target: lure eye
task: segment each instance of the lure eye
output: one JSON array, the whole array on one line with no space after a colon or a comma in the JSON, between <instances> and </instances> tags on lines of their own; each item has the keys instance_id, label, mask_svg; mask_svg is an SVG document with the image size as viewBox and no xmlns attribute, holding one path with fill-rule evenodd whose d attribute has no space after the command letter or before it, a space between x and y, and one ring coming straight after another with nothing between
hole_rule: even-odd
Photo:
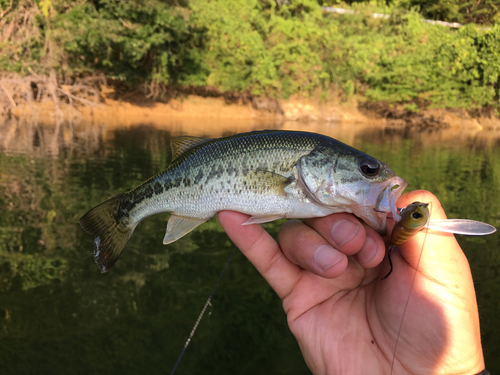
<instances>
[{"instance_id":1,"label":"lure eye","mask_svg":"<svg viewBox=\"0 0 500 375\"><path fill-rule=\"evenodd\" d=\"M417 219L417 220L422 218L423 216L422 214L418 212L415 212L411 214L411 215L413 219Z\"/></svg>"},{"instance_id":2,"label":"lure eye","mask_svg":"<svg viewBox=\"0 0 500 375\"><path fill-rule=\"evenodd\" d=\"M371 178L375 177L379 174L380 170L380 165L377 160L376 160L372 158L368 158L370 159L366 159L361 163L360 168L362 173L367 177Z\"/></svg>"}]
</instances>

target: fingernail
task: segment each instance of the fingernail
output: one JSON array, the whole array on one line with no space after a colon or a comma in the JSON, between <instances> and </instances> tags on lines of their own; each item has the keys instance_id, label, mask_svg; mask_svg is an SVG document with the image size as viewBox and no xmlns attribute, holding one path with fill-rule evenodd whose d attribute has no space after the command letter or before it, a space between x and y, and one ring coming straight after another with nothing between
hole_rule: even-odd
<instances>
[{"instance_id":1,"label":"fingernail","mask_svg":"<svg viewBox=\"0 0 500 375\"><path fill-rule=\"evenodd\" d=\"M339 262L343 258L343 254L328 245L320 245L315 252L314 259L316 263L322 271L324 271Z\"/></svg>"},{"instance_id":2,"label":"fingernail","mask_svg":"<svg viewBox=\"0 0 500 375\"><path fill-rule=\"evenodd\" d=\"M361 264L366 263L373 259L377 251L378 245L376 241L372 238L370 237L366 237L365 243L360 251L357 256L358 262Z\"/></svg>"},{"instance_id":3,"label":"fingernail","mask_svg":"<svg viewBox=\"0 0 500 375\"><path fill-rule=\"evenodd\" d=\"M341 220L334 224L331 230L331 235L332 239L335 243L337 248L341 247L350 241L355 237L358 232L360 227L359 223L354 223L348 220Z\"/></svg>"}]
</instances>

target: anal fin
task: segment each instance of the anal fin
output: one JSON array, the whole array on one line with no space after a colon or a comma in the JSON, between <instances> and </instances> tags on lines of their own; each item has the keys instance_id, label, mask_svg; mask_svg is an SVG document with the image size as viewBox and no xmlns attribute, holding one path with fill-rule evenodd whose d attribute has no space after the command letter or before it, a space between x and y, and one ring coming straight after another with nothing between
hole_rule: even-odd
<instances>
[{"instance_id":1,"label":"anal fin","mask_svg":"<svg viewBox=\"0 0 500 375\"><path fill-rule=\"evenodd\" d=\"M200 225L207 221L209 218L204 219L184 218L186 217L177 216L172 214L168 222L167 227L166 233L162 244L168 244L173 242L177 240L193 230Z\"/></svg>"}]
</instances>

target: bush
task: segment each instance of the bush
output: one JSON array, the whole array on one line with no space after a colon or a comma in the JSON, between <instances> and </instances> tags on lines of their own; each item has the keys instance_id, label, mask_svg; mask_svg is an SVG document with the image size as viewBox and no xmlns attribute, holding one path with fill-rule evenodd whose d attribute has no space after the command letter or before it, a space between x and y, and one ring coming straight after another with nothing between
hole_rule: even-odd
<instances>
[{"instance_id":1,"label":"bush","mask_svg":"<svg viewBox=\"0 0 500 375\"><path fill-rule=\"evenodd\" d=\"M63 47L68 60L68 67L72 69L71 73L91 72L97 69L105 73L108 77L125 81L134 84L149 81L166 84L177 82L183 84L191 84L193 80L203 69L199 47L198 33L188 23L189 13L186 8L170 6L163 2L155 0L125 1L111 0L101 0L97 9L89 3L81 3L56 17L54 39ZM203 84L205 80L195 80L195 83Z\"/></svg>"},{"instance_id":2,"label":"bush","mask_svg":"<svg viewBox=\"0 0 500 375\"><path fill-rule=\"evenodd\" d=\"M193 19L199 26L206 28L207 48L203 54L211 71L206 83L219 87L222 90L249 91L255 94L263 94L271 96L287 96L293 93L302 92L306 93L318 87L328 75L322 71L323 67L320 55L328 40L328 31L321 29L322 12L317 2L310 0L298 0L289 5L283 5L278 8L275 1L243 0L221 0L208 3L204 1L192 1Z\"/></svg>"},{"instance_id":3,"label":"bush","mask_svg":"<svg viewBox=\"0 0 500 375\"><path fill-rule=\"evenodd\" d=\"M43 0L37 4L28 0L18 0L13 9L0 20L4 38L0 43L0 69L21 74L57 75L59 83L72 83L81 78L98 73L126 83L130 87L147 84L154 93L156 87L177 86L210 86L221 92L229 91L276 97L286 97L298 93L306 95L319 91L326 97L331 90L342 90L346 96L359 95L367 100L401 106L411 111L426 107L475 109L486 106L494 108L498 107L500 60L500 25L486 30L471 24L458 30L423 23L418 12L406 10L411 1L401 0L390 6L385 1L354 3L352 8L358 13L351 15L324 14L317 0L192 0L188 2L152 0L122 1L117 0L81 1ZM371 4L391 14L389 19L375 19L370 15L375 9ZM0 0L0 5L5 9L5 0Z\"/></svg>"}]
</instances>

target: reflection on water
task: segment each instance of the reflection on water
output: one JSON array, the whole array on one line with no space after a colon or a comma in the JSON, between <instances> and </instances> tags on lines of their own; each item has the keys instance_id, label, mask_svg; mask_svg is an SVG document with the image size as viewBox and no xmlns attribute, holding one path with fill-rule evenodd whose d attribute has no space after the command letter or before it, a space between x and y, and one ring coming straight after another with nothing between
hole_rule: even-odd
<instances>
[{"instance_id":1,"label":"reflection on water","mask_svg":"<svg viewBox=\"0 0 500 375\"><path fill-rule=\"evenodd\" d=\"M143 125L125 128L111 128L105 125L61 123L45 124L12 120L0 124L0 336L0 367L3 373L83 373L158 374L169 373L232 248L216 220L210 221L182 239L165 247L162 241L168 215L160 215L147 219L138 227L120 260L109 273L101 275L92 258L92 239L79 228L78 220L88 209L110 197L135 186L150 176L165 168L170 158L169 140L177 135L217 136L267 128L312 131L332 136L386 162L409 183L408 189L429 189L439 197L449 216L476 219L500 226L500 167L499 134L473 131L399 129L352 125L284 123L280 124L237 120L202 122L198 120L177 120L162 126ZM308 372L295 342L287 327L280 301L242 255L236 253L214 297L210 311L202 321L176 373L181 374L215 373L220 374L303 374ZM500 308L500 286L498 272L500 268L500 236L496 235L480 238L463 237L459 239L471 263L479 301L487 368L493 373L500 372L500 361L496 355L500 347L500 329L496 315ZM275 234L280 223L269 223L265 226Z\"/></svg>"}]
</instances>

